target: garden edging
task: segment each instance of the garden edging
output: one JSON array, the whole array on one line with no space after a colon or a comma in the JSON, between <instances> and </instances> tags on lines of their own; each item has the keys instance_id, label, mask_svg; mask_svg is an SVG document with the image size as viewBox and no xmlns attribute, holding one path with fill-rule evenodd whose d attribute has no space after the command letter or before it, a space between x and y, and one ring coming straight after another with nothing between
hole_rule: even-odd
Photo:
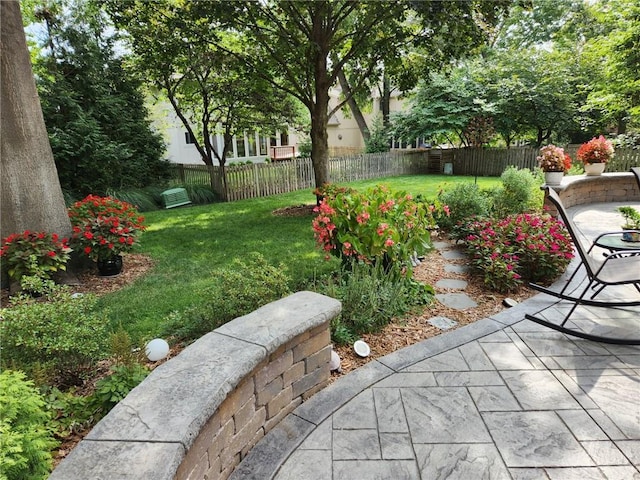
<instances>
[{"instance_id":1,"label":"garden edging","mask_svg":"<svg viewBox=\"0 0 640 480\"><path fill-rule=\"evenodd\" d=\"M300 404L328 384L330 353L330 322L341 310L340 301L312 292L298 292L230 322L202 337L173 358L157 368L103 419L93 429L60 464L49 478L53 480L77 480L89 478L122 479L126 478L183 479L226 478L259 440Z\"/></svg>"}]
</instances>

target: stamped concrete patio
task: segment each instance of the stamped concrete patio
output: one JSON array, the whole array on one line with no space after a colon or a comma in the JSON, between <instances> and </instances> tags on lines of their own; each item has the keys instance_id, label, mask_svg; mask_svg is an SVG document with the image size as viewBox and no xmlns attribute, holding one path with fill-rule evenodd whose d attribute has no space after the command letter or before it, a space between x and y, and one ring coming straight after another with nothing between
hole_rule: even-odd
<instances>
[{"instance_id":1,"label":"stamped concrete patio","mask_svg":"<svg viewBox=\"0 0 640 480\"><path fill-rule=\"evenodd\" d=\"M231 478L293 480L338 479L463 479L546 479L557 480L580 479L640 479L640 347L607 345L568 337L523 319L525 313L542 313L550 319L566 308L564 302L542 294L501 313L382 357L343 377L301 405L264 438L236 469ZM619 335L640 336L640 307L626 309L578 308L575 319L586 329L601 325ZM619 217L613 204L596 204L569 209L582 233L589 239L602 231L619 230ZM621 288L609 293L618 297L639 294L629 289Z\"/></svg>"}]
</instances>

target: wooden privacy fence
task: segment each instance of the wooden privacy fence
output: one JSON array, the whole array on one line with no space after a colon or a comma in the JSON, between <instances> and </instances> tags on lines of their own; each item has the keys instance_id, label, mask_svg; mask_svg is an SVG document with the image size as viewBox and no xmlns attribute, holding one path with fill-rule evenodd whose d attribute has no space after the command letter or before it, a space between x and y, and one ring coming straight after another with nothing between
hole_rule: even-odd
<instances>
[{"instance_id":1,"label":"wooden privacy fence","mask_svg":"<svg viewBox=\"0 0 640 480\"><path fill-rule=\"evenodd\" d=\"M406 174L451 173L458 175L500 176L507 166L534 169L537 165L538 149L527 147L509 148L489 148L437 149L394 151L370 154L358 154L329 159L329 174L332 181L339 183ZM175 177L181 184L208 185L224 200L229 201L267 196L315 187L313 167L310 158L294 158L294 159L269 163L238 165L222 167L216 166L177 164L175 168ZM627 171L633 166L640 166L640 150L618 149L613 160L607 166L607 171ZM575 160L575 153L571 156Z\"/></svg>"}]
</instances>

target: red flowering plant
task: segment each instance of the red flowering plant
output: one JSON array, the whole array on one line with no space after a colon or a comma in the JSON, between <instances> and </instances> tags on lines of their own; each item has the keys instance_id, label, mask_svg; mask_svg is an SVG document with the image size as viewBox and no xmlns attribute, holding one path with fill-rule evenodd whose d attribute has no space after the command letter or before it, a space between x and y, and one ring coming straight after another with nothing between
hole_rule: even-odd
<instances>
[{"instance_id":1,"label":"red flowering plant","mask_svg":"<svg viewBox=\"0 0 640 480\"><path fill-rule=\"evenodd\" d=\"M545 172L567 172L571 167L571 159L569 155L565 153L563 149L552 144L548 144L540 149L540 154L537 158L540 168Z\"/></svg>"},{"instance_id":2,"label":"red flowering plant","mask_svg":"<svg viewBox=\"0 0 640 480\"><path fill-rule=\"evenodd\" d=\"M143 223L145 218L140 215L133 205L110 197L104 197L89 195L84 199L73 204L69 209L69 216L73 227L72 242L78 245L81 251L90 258L94 260L104 260L130 251L136 245L140 233L146 228Z\"/></svg>"},{"instance_id":3,"label":"red flowering plant","mask_svg":"<svg viewBox=\"0 0 640 480\"><path fill-rule=\"evenodd\" d=\"M11 279L19 280L24 276L35 276L49 279L51 274L59 270L66 270L66 265L69 259L71 250L68 245L66 238L61 239L56 233L34 232L27 230L19 234L12 234L2 240L2 246L0 250L0 257Z\"/></svg>"},{"instance_id":4,"label":"red flowering plant","mask_svg":"<svg viewBox=\"0 0 640 480\"><path fill-rule=\"evenodd\" d=\"M471 255L472 265L483 274L486 286L501 292L515 290L524 280L539 283L549 283L565 271L573 255L571 239L562 222L549 216L525 213L524 214L512 215L500 220L484 220L471 222L466 229L468 235L465 240L467 248Z\"/></svg>"},{"instance_id":5,"label":"red flowering plant","mask_svg":"<svg viewBox=\"0 0 640 480\"><path fill-rule=\"evenodd\" d=\"M585 164L602 163L606 163L612 159L614 155L614 148L611 142L602 135L596 138L596 137L581 145L577 151L576 155L578 160Z\"/></svg>"},{"instance_id":6,"label":"red flowering plant","mask_svg":"<svg viewBox=\"0 0 640 480\"><path fill-rule=\"evenodd\" d=\"M320 190L323 200L314 210L317 215L312 223L315 237L318 244L324 251L345 261L358 260L373 264L380 262L386 268L392 265L400 265L411 268L410 258L415 252L423 252L430 242L429 230L435 228L433 213L436 207L414 201L411 195L404 192L391 192L386 186L377 186L362 193L350 188L327 186Z\"/></svg>"}]
</instances>

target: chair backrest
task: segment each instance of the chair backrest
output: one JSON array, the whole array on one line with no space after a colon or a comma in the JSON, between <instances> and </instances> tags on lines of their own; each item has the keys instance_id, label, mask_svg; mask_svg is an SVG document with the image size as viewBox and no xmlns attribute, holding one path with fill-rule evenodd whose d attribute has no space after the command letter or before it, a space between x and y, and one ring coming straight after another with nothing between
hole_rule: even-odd
<instances>
[{"instance_id":1,"label":"chair backrest","mask_svg":"<svg viewBox=\"0 0 640 480\"><path fill-rule=\"evenodd\" d=\"M579 256L587 271L590 278L594 278L594 264L596 263L592 257L587 253L588 251L583 242L574 223L566 211L559 196L555 190L549 187L545 187L546 196L556 208L568 232L572 239Z\"/></svg>"},{"instance_id":2,"label":"chair backrest","mask_svg":"<svg viewBox=\"0 0 640 480\"><path fill-rule=\"evenodd\" d=\"M638 184L638 188L640 189L640 167L633 167L629 170L635 175L636 180Z\"/></svg>"}]
</instances>

